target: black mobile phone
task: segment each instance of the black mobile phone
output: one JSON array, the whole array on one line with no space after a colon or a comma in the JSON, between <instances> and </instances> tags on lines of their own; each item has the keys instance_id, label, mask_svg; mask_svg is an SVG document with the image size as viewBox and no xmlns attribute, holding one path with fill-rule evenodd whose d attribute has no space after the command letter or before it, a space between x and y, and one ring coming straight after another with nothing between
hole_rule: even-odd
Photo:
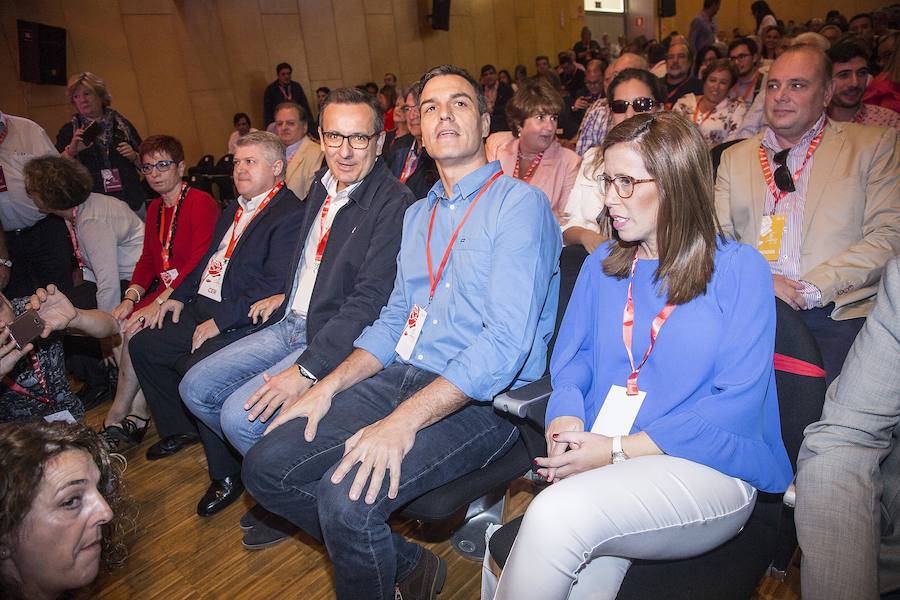
<instances>
[{"instance_id":1,"label":"black mobile phone","mask_svg":"<svg viewBox=\"0 0 900 600\"><path fill-rule=\"evenodd\" d=\"M101 127L97 121L93 121L83 130L81 139L83 144L86 146L92 145L101 131Z\"/></svg>"},{"instance_id":2,"label":"black mobile phone","mask_svg":"<svg viewBox=\"0 0 900 600\"><path fill-rule=\"evenodd\" d=\"M14 341L18 349L20 349L38 337L44 329L45 324L36 311L29 309L20 315L8 326Z\"/></svg>"}]
</instances>

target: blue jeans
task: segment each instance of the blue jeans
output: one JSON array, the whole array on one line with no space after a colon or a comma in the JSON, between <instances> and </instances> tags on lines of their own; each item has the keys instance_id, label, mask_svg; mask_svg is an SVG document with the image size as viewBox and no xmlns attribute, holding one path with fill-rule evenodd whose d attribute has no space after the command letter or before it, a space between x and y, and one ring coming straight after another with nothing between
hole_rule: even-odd
<instances>
[{"instance_id":1,"label":"blue jeans","mask_svg":"<svg viewBox=\"0 0 900 600\"><path fill-rule=\"evenodd\" d=\"M516 441L517 431L511 422L497 415L490 404L471 402L463 408L418 432L413 447L403 460L398 497L392 500L387 497L388 485L384 482L374 504L349 500L349 493L355 474L354 469L338 484L331 484L330 477L343 456L344 442L361 428L388 416L398 405L435 379L437 375L405 364L395 363L372 377L336 395L329 411L319 424L315 440L309 444L302 439L307 419L298 418L284 424L258 442L245 457L242 473L244 482L255 499L267 509L285 518L325 543L334 567L334 580L338 599L392 599L395 582L409 574L420 558L423 549L392 531L386 521L394 511L427 492L484 466L503 455Z\"/></svg>"},{"instance_id":2,"label":"blue jeans","mask_svg":"<svg viewBox=\"0 0 900 600\"><path fill-rule=\"evenodd\" d=\"M241 339L239 343L227 346L193 366L180 382L179 391L185 405L199 420L201 437L206 451L211 479L219 479L240 474L239 456L229 456L230 451L225 444L225 439L242 456L261 438L270 421L248 420L248 412L243 407L247 399L264 383L263 372L275 375L294 363L307 346L306 331L306 319L290 310L283 320Z\"/></svg>"}]
</instances>

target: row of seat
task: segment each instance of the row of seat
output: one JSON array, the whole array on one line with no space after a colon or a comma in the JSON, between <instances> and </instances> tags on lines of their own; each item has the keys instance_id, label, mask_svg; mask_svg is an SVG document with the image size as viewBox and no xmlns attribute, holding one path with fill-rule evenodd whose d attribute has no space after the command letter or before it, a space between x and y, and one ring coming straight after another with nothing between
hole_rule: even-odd
<instances>
[{"instance_id":1,"label":"row of seat","mask_svg":"<svg viewBox=\"0 0 900 600\"><path fill-rule=\"evenodd\" d=\"M213 155L207 154L202 157L195 166L189 167L183 178L190 186L206 192L213 196L219 203L223 207L238 196L233 180L233 154L225 154L216 162Z\"/></svg>"}]
</instances>

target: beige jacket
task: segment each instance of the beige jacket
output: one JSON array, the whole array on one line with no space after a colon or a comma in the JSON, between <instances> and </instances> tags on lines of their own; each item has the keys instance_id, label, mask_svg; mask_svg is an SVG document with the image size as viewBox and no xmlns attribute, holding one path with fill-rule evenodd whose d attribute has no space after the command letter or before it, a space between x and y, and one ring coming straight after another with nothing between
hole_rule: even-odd
<instances>
[{"instance_id":1,"label":"beige jacket","mask_svg":"<svg viewBox=\"0 0 900 600\"><path fill-rule=\"evenodd\" d=\"M897 132L893 129L865 126L828 120L823 138L813 157L808 192L804 208L801 244L801 279L814 285L821 291L823 305L835 302L832 318L839 320L866 316L871 309L884 265L900 251L900 151ZM756 248L767 189L757 155L764 131L724 151L718 171L715 192L717 216L727 235Z\"/></svg>"},{"instance_id":2,"label":"beige jacket","mask_svg":"<svg viewBox=\"0 0 900 600\"><path fill-rule=\"evenodd\" d=\"M309 137L305 137L296 151L288 162L285 174L285 181L287 186L301 201L305 200L315 174L322 165L323 155L320 145Z\"/></svg>"}]
</instances>

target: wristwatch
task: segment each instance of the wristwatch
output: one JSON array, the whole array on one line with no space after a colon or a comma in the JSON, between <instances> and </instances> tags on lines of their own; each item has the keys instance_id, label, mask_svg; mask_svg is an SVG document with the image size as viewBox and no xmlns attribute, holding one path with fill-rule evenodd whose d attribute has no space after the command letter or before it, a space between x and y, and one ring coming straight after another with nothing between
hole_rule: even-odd
<instances>
[{"instance_id":1,"label":"wristwatch","mask_svg":"<svg viewBox=\"0 0 900 600\"><path fill-rule=\"evenodd\" d=\"M614 436L612 439L611 461L613 464L625 461L629 458L622 448L621 436Z\"/></svg>"},{"instance_id":2,"label":"wristwatch","mask_svg":"<svg viewBox=\"0 0 900 600\"><path fill-rule=\"evenodd\" d=\"M12 268L13 264L11 260L10 259L6 259L0 258L0 265L4 266L8 268Z\"/></svg>"},{"instance_id":3,"label":"wristwatch","mask_svg":"<svg viewBox=\"0 0 900 600\"><path fill-rule=\"evenodd\" d=\"M299 364L297 364L298 370L301 376L309 380L314 384L318 381L316 377L309 371L306 368Z\"/></svg>"}]
</instances>

